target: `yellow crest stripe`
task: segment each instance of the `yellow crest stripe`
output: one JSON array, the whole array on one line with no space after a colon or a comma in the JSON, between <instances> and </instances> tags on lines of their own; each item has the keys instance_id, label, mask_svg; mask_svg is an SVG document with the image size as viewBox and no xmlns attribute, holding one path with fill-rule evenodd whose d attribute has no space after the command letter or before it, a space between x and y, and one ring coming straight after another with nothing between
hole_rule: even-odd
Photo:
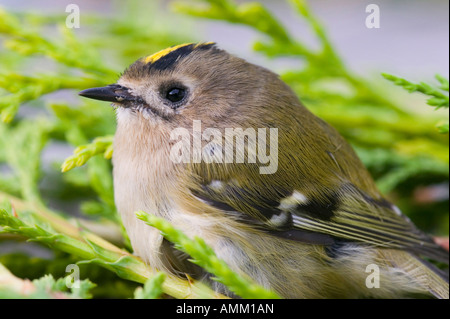
<instances>
[{"instance_id":1,"label":"yellow crest stripe","mask_svg":"<svg viewBox=\"0 0 450 319\"><path fill-rule=\"evenodd\" d=\"M144 58L144 62L147 63L153 63L161 58L174 51L182 47L183 47L193 44L191 43L184 43L186 44L182 44L167 48L160 51Z\"/></svg>"},{"instance_id":2,"label":"yellow crest stripe","mask_svg":"<svg viewBox=\"0 0 450 319\"><path fill-rule=\"evenodd\" d=\"M194 44L195 43L184 43L186 44L182 44L167 48L148 56L144 58L144 63L153 63L172 52L180 48ZM208 42L204 43L199 43L194 47L196 48L200 46L205 45L213 44L215 42Z\"/></svg>"}]
</instances>

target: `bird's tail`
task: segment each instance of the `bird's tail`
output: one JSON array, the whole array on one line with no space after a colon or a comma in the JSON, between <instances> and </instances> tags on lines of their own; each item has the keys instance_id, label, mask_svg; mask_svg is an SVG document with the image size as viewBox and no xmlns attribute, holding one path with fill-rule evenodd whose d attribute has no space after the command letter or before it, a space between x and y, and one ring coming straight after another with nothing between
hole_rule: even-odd
<instances>
[{"instance_id":1,"label":"bird's tail","mask_svg":"<svg viewBox=\"0 0 450 319\"><path fill-rule=\"evenodd\" d=\"M380 251L389 266L405 274L411 281L412 285L417 286L433 295L437 298L442 299L449 299L449 288L448 275L443 272L433 265L408 252L399 250L388 249L384 249Z\"/></svg>"}]
</instances>

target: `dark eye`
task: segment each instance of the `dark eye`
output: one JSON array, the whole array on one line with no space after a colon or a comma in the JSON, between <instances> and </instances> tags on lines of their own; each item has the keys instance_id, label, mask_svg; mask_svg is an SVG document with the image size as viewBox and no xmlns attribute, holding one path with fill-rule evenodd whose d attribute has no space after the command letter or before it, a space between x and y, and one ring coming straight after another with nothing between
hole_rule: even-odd
<instances>
[{"instance_id":1,"label":"dark eye","mask_svg":"<svg viewBox=\"0 0 450 319\"><path fill-rule=\"evenodd\" d=\"M172 88L168 90L166 94L166 99L174 103L179 102L184 98L186 94L186 90L181 88Z\"/></svg>"}]
</instances>

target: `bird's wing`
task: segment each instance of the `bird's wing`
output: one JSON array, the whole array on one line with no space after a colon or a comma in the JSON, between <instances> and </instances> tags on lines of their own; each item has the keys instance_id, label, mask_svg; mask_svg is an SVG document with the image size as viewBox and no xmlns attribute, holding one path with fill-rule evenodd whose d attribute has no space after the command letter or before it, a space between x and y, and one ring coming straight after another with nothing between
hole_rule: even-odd
<instances>
[{"instance_id":1,"label":"bird's wing","mask_svg":"<svg viewBox=\"0 0 450 319\"><path fill-rule=\"evenodd\" d=\"M343 184L340 188L321 195L320 198L308 198L298 190L293 188L288 191L267 185L263 189L249 188L243 188L232 179L227 181L223 180L212 180L201 182L198 188L192 191L197 198L218 209L227 212L243 222L253 224L257 228L277 236L314 244L330 245L337 240L359 242L381 247L407 250L448 264L449 253L440 247L428 236L416 228L414 224L395 206L383 199L374 199L369 196L350 183Z\"/></svg>"}]
</instances>

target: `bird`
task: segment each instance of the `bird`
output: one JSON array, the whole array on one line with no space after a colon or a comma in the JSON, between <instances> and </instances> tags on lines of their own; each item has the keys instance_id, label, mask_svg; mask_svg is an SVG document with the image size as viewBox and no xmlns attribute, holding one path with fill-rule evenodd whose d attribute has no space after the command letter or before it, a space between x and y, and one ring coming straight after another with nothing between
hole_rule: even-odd
<instances>
[{"instance_id":1,"label":"bird","mask_svg":"<svg viewBox=\"0 0 450 319\"><path fill-rule=\"evenodd\" d=\"M217 292L232 297L237 297L225 286L212 279L212 275L189 261L190 256L178 250L155 229L136 218L135 211L144 211L165 219L188 236L202 238L232 270L279 294L283 298L300 299L337 298L412 298L416 297L449 298L448 272L437 267L436 262L449 264L449 254L422 231L378 190L372 177L348 142L331 126L308 110L293 91L276 73L231 54L212 41L176 45L137 60L124 71L116 83L104 87L90 88L79 93L82 97L111 102L116 111L117 125L113 145L113 171L115 203L135 254L150 266L184 278L188 276L206 282Z\"/></svg>"}]
</instances>

